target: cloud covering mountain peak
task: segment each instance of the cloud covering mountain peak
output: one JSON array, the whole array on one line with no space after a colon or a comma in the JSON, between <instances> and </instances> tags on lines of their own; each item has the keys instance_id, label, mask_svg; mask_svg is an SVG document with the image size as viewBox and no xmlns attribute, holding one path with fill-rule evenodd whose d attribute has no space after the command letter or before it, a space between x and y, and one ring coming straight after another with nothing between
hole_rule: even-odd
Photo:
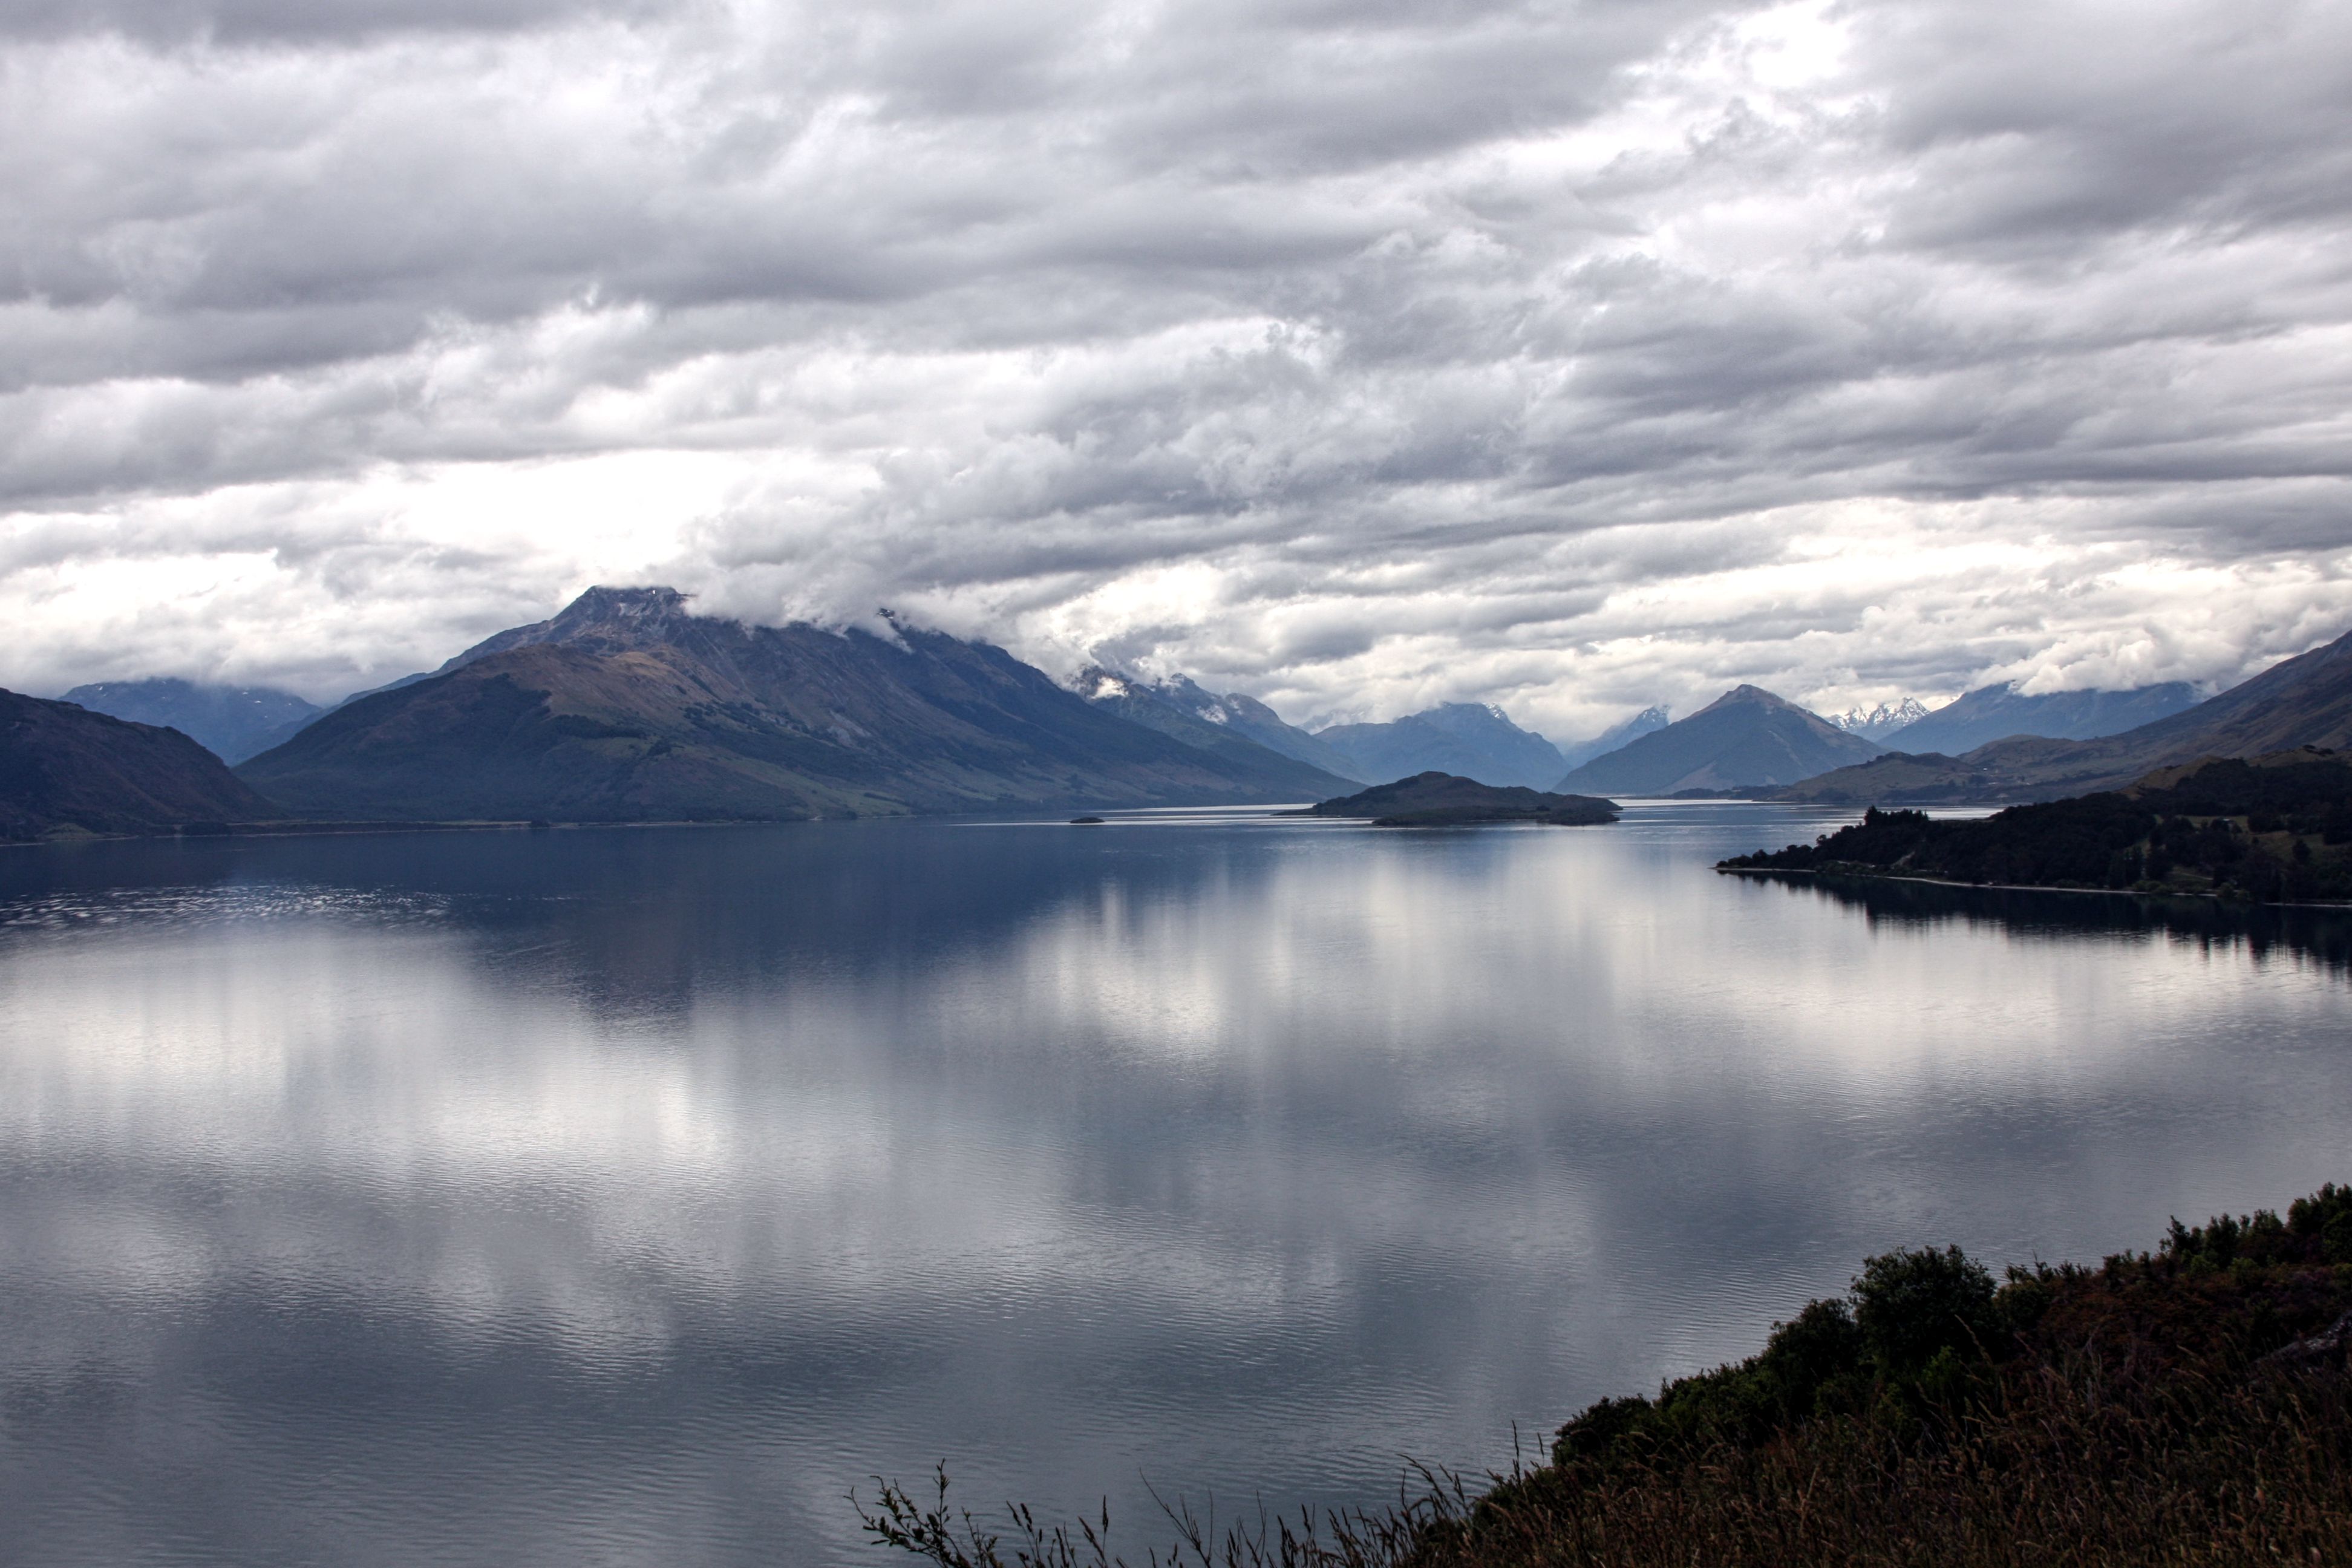
<instances>
[{"instance_id":1,"label":"cloud covering mountain peak","mask_svg":"<svg viewBox=\"0 0 2352 1568\"><path fill-rule=\"evenodd\" d=\"M0 12L11 225L0 248L0 601L18 628L0 683L38 689L149 673L280 682L322 697L420 667L603 582L676 583L704 613L874 626L878 605L1070 673L1095 663L1247 690L1303 719L1386 719L1458 700L1498 703L1548 733L1585 734L1655 700L1687 710L1753 682L1833 710L2013 679L2031 691L2231 680L2352 620L2346 528L2348 161L2335 125L2352 88L2352 17L2285 1L1994 12L1946 0L1846 5L875 6L197 0L35 3Z\"/></svg>"}]
</instances>

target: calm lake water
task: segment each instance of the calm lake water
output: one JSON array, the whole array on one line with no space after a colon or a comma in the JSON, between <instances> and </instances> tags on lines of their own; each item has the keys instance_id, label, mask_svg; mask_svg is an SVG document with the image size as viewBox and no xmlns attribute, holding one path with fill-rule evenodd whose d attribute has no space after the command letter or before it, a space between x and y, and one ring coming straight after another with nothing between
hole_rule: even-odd
<instances>
[{"instance_id":1,"label":"calm lake water","mask_svg":"<svg viewBox=\"0 0 2352 1568\"><path fill-rule=\"evenodd\" d=\"M0 1560L27 1564L874 1564L845 1494L947 1461L965 1503L1021 1497L1059 1514L1110 1499L1115 1540L1163 1536L1144 1486L1233 1509L1392 1497L1406 1457L1471 1469L1502 1463L1587 1401L1754 1350L1768 1325L1890 1246L1956 1241L1995 1263L2150 1245L2168 1217L2274 1205L2352 1173L2352 924L2342 915L1892 885L1864 891L1717 877L1717 856L1811 836L1839 818L1764 806L1642 807L1616 828L1421 832L1211 816L1071 826L929 823L93 846L0 854Z\"/></svg>"}]
</instances>

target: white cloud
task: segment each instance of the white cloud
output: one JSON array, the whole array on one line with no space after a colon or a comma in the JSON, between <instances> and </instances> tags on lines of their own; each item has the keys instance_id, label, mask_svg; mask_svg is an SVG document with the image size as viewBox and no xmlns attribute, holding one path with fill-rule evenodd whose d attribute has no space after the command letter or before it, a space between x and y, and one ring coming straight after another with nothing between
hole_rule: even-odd
<instances>
[{"instance_id":1,"label":"white cloud","mask_svg":"<svg viewBox=\"0 0 2352 1568\"><path fill-rule=\"evenodd\" d=\"M1494 700L1540 729L1573 735L1654 700L1686 708L1740 679L1839 705L2016 677L2037 688L2176 678L2224 682L2352 623L2346 500L2352 320L2341 103L2352 95L2352 19L2287 2L1990 11L1945 0L1853 4L1037 8L373 4L349 9L122 0L102 12L25 4L0 14L0 601L16 626L0 682L37 690L146 671L283 679L318 696L426 665L597 580L667 580L750 616L862 617L884 603L1064 669L1105 656L1265 694L1291 716L1383 715L1448 699Z\"/></svg>"}]
</instances>

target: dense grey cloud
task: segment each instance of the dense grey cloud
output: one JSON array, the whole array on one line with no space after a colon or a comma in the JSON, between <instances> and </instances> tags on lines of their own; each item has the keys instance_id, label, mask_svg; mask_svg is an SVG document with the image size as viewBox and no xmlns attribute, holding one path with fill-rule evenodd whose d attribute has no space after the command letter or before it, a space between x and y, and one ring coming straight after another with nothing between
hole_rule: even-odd
<instances>
[{"instance_id":1,"label":"dense grey cloud","mask_svg":"<svg viewBox=\"0 0 2352 1568\"><path fill-rule=\"evenodd\" d=\"M1294 717L1376 716L1474 697L1567 736L1656 700L1685 708L1741 679L1837 706L2015 677L2042 687L2233 678L2351 626L2352 154L2335 128L2352 90L2352 13L2286 0L1992 10L1941 0L1790 4L789 5L189 0L70 8L21 0L0 22L0 598L19 627L0 681L36 689L151 671L285 679L317 696L427 664L594 581L672 581L730 614L850 620L887 605L1066 669L1099 658L1256 691Z\"/></svg>"}]
</instances>

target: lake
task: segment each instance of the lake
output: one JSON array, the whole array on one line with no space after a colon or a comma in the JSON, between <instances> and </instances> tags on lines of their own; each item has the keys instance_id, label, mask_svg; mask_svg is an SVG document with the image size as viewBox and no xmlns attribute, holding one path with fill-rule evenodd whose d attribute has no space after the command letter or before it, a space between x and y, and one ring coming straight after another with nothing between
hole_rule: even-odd
<instances>
[{"instance_id":1,"label":"lake","mask_svg":"<svg viewBox=\"0 0 2352 1568\"><path fill-rule=\"evenodd\" d=\"M0 851L0 1561L30 1564L875 1564L845 1494L946 1462L965 1504L1023 1498L1058 1516L1110 1503L1115 1544L1164 1539L1148 1489L1230 1511L1392 1499L1408 1458L1475 1470L1507 1463L1586 1402L1754 1351L1769 1325L1889 1247L1955 1241L1994 1264L2151 1246L2168 1218L2274 1205L2352 1173L2352 916L2083 896L1733 879L1708 869L1720 855L1811 837L1846 815L1664 802L1610 827L1401 832L1237 813L1148 814L1099 826L933 822L100 844Z\"/></svg>"}]
</instances>

